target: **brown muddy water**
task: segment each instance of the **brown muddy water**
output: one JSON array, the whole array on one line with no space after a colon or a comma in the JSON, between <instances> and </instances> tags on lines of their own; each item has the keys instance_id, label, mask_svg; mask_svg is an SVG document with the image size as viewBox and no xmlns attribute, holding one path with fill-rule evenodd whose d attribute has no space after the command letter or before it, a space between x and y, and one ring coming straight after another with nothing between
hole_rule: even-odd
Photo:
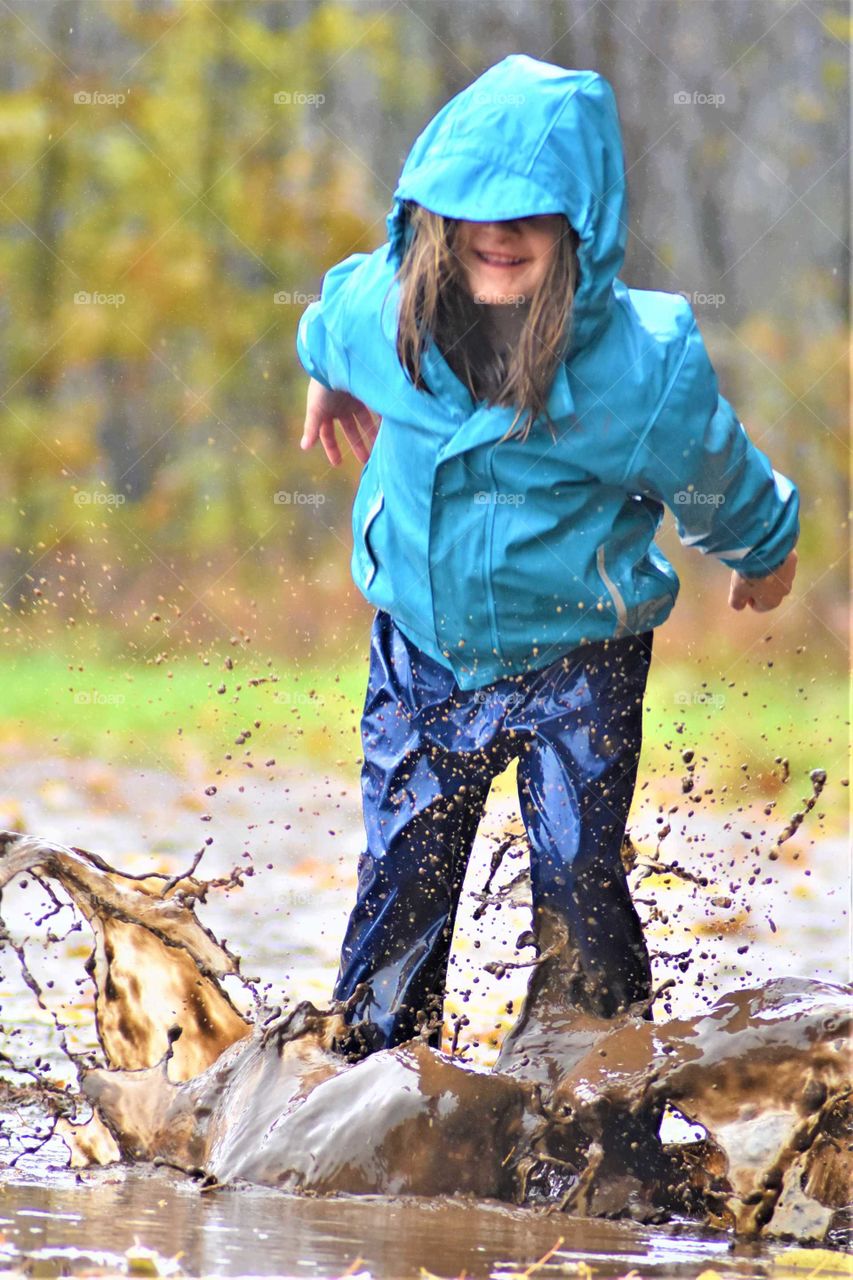
<instances>
[{"instance_id":1,"label":"brown muddy water","mask_svg":"<svg viewBox=\"0 0 853 1280\"><path fill-rule=\"evenodd\" d=\"M850 1139L839 1111L850 1060L838 1036L849 1007L846 914L849 873L844 838L824 830L820 779L788 780L769 816L763 803L689 812L682 795L656 796L631 823L634 892L647 923L658 985L672 981L655 1006L655 1022L606 1028L559 1024L559 972L539 967L541 999L491 1068L522 1003L530 968L519 968L515 940L529 925L522 841L511 840L489 895L482 895L494 849L518 831L511 794L494 796L476 846L457 932L442 1056L417 1046L343 1069L327 1054L327 1015L299 1013L297 999L324 1009L352 896L361 831L357 790L335 781L225 784L212 797L203 782L80 762L9 763L5 768L0 823L62 845L91 850L132 876L160 872L157 893L205 847L196 877L222 881L192 906L226 952L199 930L193 963L225 996L211 995L219 1038L205 1049L182 1005L172 945L163 976L132 1007L147 1010L129 1038L104 995L108 978L130 981L134 963L99 969L101 1034L113 1072L84 1071L84 1087L106 1112L126 1162L70 1170L68 1145L47 1112L29 1104L48 1080L77 1089L76 1066L98 1050L93 983L83 967L92 949L90 929L69 903L67 875L48 874L44 850L33 874L21 868L1 901L9 939L1 954L2 1053L24 1071L8 1070L0 1164L0 1266L27 1274L126 1273L146 1267L192 1275L552 1276L845 1274L843 1182ZM661 1136L702 1153L703 1174L683 1178L713 1197L691 1221L677 1204L664 1223L643 1190L660 1189L656 1132L645 1163L646 1121L657 1129L665 1098L681 1102L690 1124L666 1107ZM402 1152L379 1144L357 1125L378 1097L398 1117L418 1079ZM163 1057L169 1010L181 1006L184 1031L158 1075L144 1071ZM94 863L83 908L107 885L139 888ZM740 1199L719 1199L720 1158ZM622 1166L626 1136L643 1148L632 1170ZM250 988L229 972L228 953L240 954ZM258 1105L291 1089L292 1107ZM136 1244L160 1255L156 1261L133 1257ZM114 943L129 918L113 912ZM164 1158L197 1176L149 1163ZM714 1147L699 1148L694 1141L713 1133ZM251 1032L243 1018L268 1024Z\"/></svg>"}]
</instances>

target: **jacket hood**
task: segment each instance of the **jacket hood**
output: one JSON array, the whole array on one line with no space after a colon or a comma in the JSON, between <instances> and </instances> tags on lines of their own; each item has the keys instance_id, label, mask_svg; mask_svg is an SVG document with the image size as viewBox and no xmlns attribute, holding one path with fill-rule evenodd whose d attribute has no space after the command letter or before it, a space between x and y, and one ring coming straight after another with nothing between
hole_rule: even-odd
<instances>
[{"instance_id":1,"label":"jacket hood","mask_svg":"<svg viewBox=\"0 0 853 1280\"><path fill-rule=\"evenodd\" d=\"M474 221L500 220L543 213L562 213L579 234L578 257L581 275L574 302L571 352L585 344L605 322L615 278L623 262L627 235L627 199L620 124L614 92L608 81L592 70L569 70L519 53L503 58L443 106L417 138L406 158L386 221L389 243L388 257L398 268L413 233L404 202L410 200L444 216Z\"/></svg>"}]
</instances>

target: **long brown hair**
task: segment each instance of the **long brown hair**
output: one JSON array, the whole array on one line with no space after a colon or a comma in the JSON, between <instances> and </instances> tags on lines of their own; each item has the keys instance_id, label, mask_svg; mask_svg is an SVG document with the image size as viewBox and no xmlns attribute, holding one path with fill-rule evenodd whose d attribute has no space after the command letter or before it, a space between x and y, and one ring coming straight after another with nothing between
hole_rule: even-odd
<instances>
[{"instance_id":1,"label":"long brown hair","mask_svg":"<svg viewBox=\"0 0 853 1280\"><path fill-rule=\"evenodd\" d=\"M580 237L568 221L544 278L530 300L528 317L520 338L505 365L498 362L482 322L482 305L475 302L467 287L464 272L453 249L460 221L432 212L411 200L405 203L414 233L395 277L401 283L396 345L398 357L416 387L431 392L422 372L422 356L433 338L444 356L452 352L453 365L475 400L482 396L491 404L515 407L517 412L502 440L508 439L525 413L529 415L518 436L524 441L538 415L543 414L555 439L557 434L546 407L552 380L569 342L573 302L580 274L576 251Z\"/></svg>"}]
</instances>

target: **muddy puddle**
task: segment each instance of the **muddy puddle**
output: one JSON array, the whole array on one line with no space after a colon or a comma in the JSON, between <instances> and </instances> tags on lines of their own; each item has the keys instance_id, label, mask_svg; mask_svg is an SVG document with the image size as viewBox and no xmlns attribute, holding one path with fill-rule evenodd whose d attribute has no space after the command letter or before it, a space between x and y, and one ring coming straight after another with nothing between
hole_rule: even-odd
<instances>
[{"instance_id":1,"label":"muddy puddle","mask_svg":"<svg viewBox=\"0 0 853 1280\"><path fill-rule=\"evenodd\" d=\"M29 1267L29 1274L58 1275L107 1268L126 1275L137 1239L158 1255L161 1274L168 1274L168 1261L182 1250L177 1265L186 1275L336 1277L346 1273L391 1280L421 1276L421 1268L439 1277L515 1278L550 1253L548 1260L529 1274L547 1280L574 1275L599 1280L627 1276L694 1277L710 1269L726 1277L806 1277L823 1263L822 1277L843 1274L844 1256L821 1249L797 1249L779 1244L732 1243L727 1233L684 1223L650 1227L631 1222L575 1219L557 1222L543 1211L472 1201L371 1196L313 1199L250 1186L211 1198L200 1197L194 1183L169 1171L134 1166L117 1172L104 1169L52 1176L27 1183L0 1184L0 1267Z\"/></svg>"},{"instance_id":2,"label":"muddy puddle","mask_svg":"<svg viewBox=\"0 0 853 1280\"><path fill-rule=\"evenodd\" d=\"M625 854L652 948L659 995L651 1023L636 1010L615 1024L567 1016L564 996L572 959L559 944L533 964L515 942L529 925L523 847L512 827L512 803L492 804L472 859L451 977L443 1053L416 1043L351 1064L331 1049L342 1011L327 1006L360 843L358 793L326 782L286 796L255 783L227 796L214 818L188 783L60 762L51 789L16 780L24 810L2 844L4 944L0 985L5 1076L0 1184L0 1266L33 1274L127 1273L151 1265L161 1274L369 1276L656 1275L844 1274L850 1180L849 988L844 988L847 866L843 839L820 838L822 775L796 781L775 807L686 815L676 799L641 816ZM136 1245L156 1251L158 1260L133 1259Z\"/></svg>"}]
</instances>

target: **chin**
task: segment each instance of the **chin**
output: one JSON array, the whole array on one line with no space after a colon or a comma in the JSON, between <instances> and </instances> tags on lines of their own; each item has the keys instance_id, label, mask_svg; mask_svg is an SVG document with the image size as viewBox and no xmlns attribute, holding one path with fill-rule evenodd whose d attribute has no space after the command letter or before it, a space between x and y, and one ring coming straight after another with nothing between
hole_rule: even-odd
<instances>
[{"instance_id":1,"label":"chin","mask_svg":"<svg viewBox=\"0 0 853 1280\"><path fill-rule=\"evenodd\" d=\"M490 304L503 303L509 300L519 301L527 299L530 295L530 288L522 278L517 281L508 280L504 283L498 283L491 281L469 280L469 289L475 301L482 304Z\"/></svg>"}]
</instances>

